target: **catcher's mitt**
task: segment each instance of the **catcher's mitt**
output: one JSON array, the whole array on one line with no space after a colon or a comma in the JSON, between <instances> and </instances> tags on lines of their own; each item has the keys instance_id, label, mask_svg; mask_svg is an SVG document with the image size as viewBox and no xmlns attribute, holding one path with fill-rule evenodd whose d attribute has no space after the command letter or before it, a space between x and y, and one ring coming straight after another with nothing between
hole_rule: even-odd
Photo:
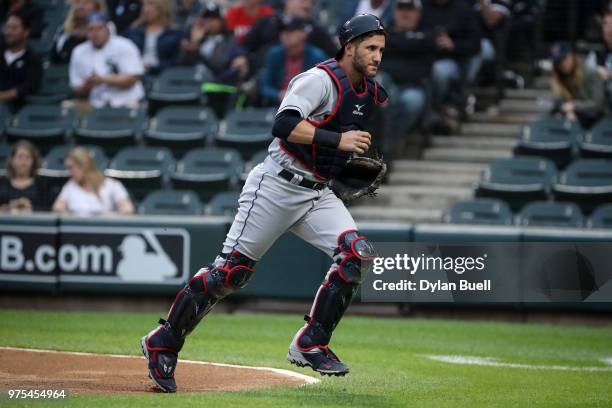
<instances>
[{"instance_id":1,"label":"catcher's mitt","mask_svg":"<svg viewBox=\"0 0 612 408\"><path fill-rule=\"evenodd\" d=\"M375 191L379 188L386 174L387 168L386 163L381 159L377 159L366 157L356 157L349 159L341 173L330 182L330 187L339 199L345 202L353 200L365 195L372 197L376 195Z\"/></svg>"}]
</instances>

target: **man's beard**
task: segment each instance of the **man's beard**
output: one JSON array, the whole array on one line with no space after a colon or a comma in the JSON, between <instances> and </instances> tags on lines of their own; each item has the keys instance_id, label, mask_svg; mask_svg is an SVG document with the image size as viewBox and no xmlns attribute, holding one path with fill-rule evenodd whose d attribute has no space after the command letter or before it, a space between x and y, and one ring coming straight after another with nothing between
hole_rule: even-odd
<instances>
[{"instance_id":1,"label":"man's beard","mask_svg":"<svg viewBox=\"0 0 612 408\"><path fill-rule=\"evenodd\" d=\"M361 60L357 54L355 54L352 61L353 66L354 70L364 76L368 76L368 64L364 64Z\"/></svg>"}]
</instances>

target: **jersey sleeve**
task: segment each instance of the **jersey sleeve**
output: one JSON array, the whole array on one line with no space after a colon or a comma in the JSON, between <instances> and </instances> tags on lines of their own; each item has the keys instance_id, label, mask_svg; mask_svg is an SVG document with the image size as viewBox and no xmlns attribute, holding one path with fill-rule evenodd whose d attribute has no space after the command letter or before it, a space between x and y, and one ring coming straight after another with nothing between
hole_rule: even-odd
<instances>
[{"instance_id":1,"label":"jersey sleeve","mask_svg":"<svg viewBox=\"0 0 612 408\"><path fill-rule=\"evenodd\" d=\"M284 97L279 108L278 113L288 109L298 111L302 119L307 119L319 108L324 104L327 97L329 97L330 91L325 81L319 76L310 72L304 72L293 78L290 82Z\"/></svg>"}]
</instances>

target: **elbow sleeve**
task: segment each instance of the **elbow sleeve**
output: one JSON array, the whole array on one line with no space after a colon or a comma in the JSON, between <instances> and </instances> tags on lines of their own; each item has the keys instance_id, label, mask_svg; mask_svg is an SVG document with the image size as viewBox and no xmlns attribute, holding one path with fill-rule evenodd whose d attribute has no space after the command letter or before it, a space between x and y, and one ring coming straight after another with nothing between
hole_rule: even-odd
<instances>
[{"instance_id":1,"label":"elbow sleeve","mask_svg":"<svg viewBox=\"0 0 612 408\"><path fill-rule=\"evenodd\" d=\"M291 109L287 109L280 112L276 117L272 129L272 136L280 138L286 140L298 124L302 121L302 117L298 111Z\"/></svg>"}]
</instances>

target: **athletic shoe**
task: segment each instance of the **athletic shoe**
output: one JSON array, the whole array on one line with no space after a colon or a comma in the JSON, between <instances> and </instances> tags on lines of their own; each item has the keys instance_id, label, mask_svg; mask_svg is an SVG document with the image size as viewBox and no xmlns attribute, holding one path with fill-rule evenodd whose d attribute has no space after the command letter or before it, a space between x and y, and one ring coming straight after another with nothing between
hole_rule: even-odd
<instances>
[{"instance_id":1,"label":"athletic shoe","mask_svg":"<svg viewBox=\"0 0 612 408\"><path fill-rule=\"evenodd\" d=\"M314 371L318 372L322 375L327 375L344 376L349 372L349 368L343 363L337 357L328 346L316 346L307 350L301 350L292 342L287 355L287 361L300 367L311 367Z\"/></svg>"},{"instance_id":2,"label":"athletic shoe","mask_svg":"<svg viewBox=\"0 0 612 408\"><path fill-rule=\"evenodd\" d=\"M148 366L149 376L158 388L164 392L171 393L176 392L177 387L174 375L178 357L178 353L182 346L183 341L177 342L167 328L165 324L155 329L150 333L141 339L141 346L143 354L148 361Z\"/></svg>"}]
</instances>

